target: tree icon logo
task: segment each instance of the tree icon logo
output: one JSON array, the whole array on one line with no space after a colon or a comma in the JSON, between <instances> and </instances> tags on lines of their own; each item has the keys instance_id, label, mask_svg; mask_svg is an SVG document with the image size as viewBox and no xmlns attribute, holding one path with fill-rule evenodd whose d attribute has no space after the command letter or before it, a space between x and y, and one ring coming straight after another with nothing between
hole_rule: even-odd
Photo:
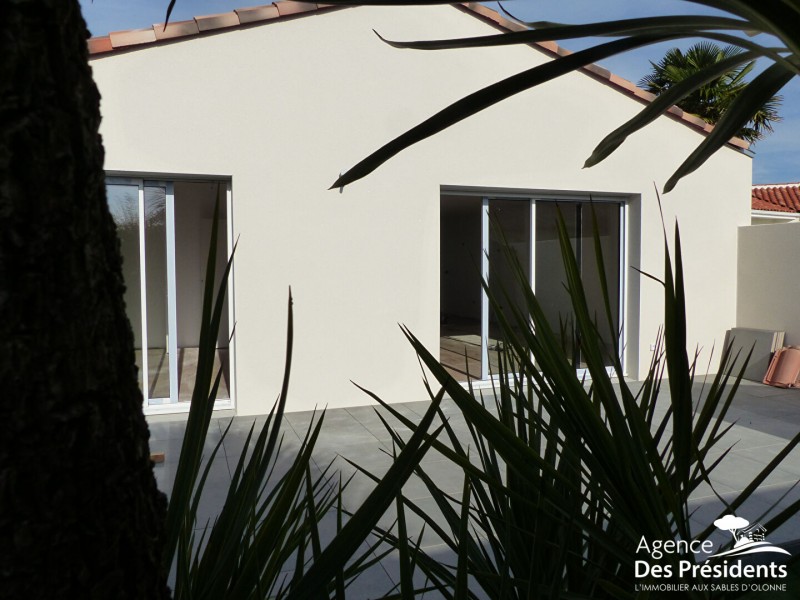
<instances>
[{"instance_id":1,"label":"tree icon logo","mask_svg":"<svg viewBox=\"0 0 800 600\"><path fill-rule=\"evenodd\" d=\"M766 528L758 522L752 524L747 520L729 513L714 521L714 525L720 530L730 532L733 538L733 549L718 553L708 558L730 557L739 555L769 552L790 555L788 551L769 543L765 538Z\"/></svg>"}]
</instances>

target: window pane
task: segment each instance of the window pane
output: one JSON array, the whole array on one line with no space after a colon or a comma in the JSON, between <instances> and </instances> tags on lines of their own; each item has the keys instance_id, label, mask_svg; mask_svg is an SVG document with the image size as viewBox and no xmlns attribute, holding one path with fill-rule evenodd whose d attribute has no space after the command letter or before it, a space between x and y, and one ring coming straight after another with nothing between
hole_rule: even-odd
<instances>
[{"instance_id":1,"label":"window pane","mask_svg":"<svg viewBox=\"0 0 800 600\"><path fill-rule=\"evenodd\" d=\"M590 313L594 316L606 354L606 366L610 365L619 338L620 238L620 208L618 204L604 203L582 204L581 225L581 253L580 262L582 270L582 278ZM602 256L602 270L605 274L611 314L611 324L608 319L601 285L600 272L595 244L595 231L597 232ZM597 226L596 231L594 225L595 219Z\"/></svg>"},{"instance_id":2,"label":"window pane","mask_svg":"<svg viewBox=\"0 0 800 600\"><path fill-rule=\"evenodd\" d=\"M107 189L107 200L110 212L115 223L120 244L123 264L122 271L125 287L124 299L128 318L133 331L136 362L139 375L140 390L142 386L142 338L140 259L139 213L139 189L137 185L108 184Z\"/></svg>"},{"instance_id":3,"label":"window pane","mask_svg":"<svg viewBox=\"0 0 800 600\"><path fill-rule=\"evenodd\" d=\"M215 201L219 197L220 209L216 253L215 290L219 285L228 258L227 241L226 186L218 182L176 182L174 186L175 194L175 255L176 265L178 402L190 402L193 393L198 363L200 329L206 266L211 238ZM214 376L221 368L222 376L217 395L217 400L230 399L229 328L227 298L222 313L214 360Z\"/></svg>"},{"instance_id":4,"label":"window pane","mask_svg":"<svg viewBox=\"0 0 800 600\"><path fill-rule=\"evenodd\" d=\"M474 197L443 196L441 200L440 243L440 362L457 381L485 378L481 368L481 298L482 292L480 276L482 199Z\"/></svg>"},{"instance_id":5,"label":"window pane","mask_svg":"<svg viewBox=\"0 0 800 600\"><path fill-rule=\"evenodd\" d=\"M588 308L596 323L606 352L606 366L611 365L619 332L620 240L620 205L615 203L571 203L537 202L536 210L536 294L554 331L560 335L567 355L579 369L587 367L580 352L580 342L575 338L574 313L566 286L566 277L559 245L557 229L557 215L559 208L564 219L568 235L579 266ZM611 317L610 325L603 296L599 267L605 273ZM603 259L599 266L595 243L595 219Z\"/></svg>"},{"instance_id":6,"label":"window pane","mask_svg":"<svg viewBox=\"0 0 800 600\"><path fill-rule=\"evenodd\" d=\"M574 315L569 294L566 289L566 277L560 245L557 226L559 214L563 217L567 232L575 252L577 239L577 203L536 202L535 245L535 291L537 298L552 329L561 340L566 354L571 360L577 360L575 353L576 349L573 338L574 326Z\"/></svg>"},{"instance_id":7,"label":"window pane","mask_svg":"<svg viewBox=\"0 0 800 600\"><path fill-rule=\"evenodd\" d=\"M170 399L169 375L170 365L168 350L168 307L166 223L166 190L162 187L145 186L144 191L146 302L148 359L148 387L150 399Z\"/></svg>"},{"instance_id":8,"label":"window pane","mask_svg":"<svg viewBox=\"0 0 800 600\"><path fill-rule=\"evenodd\" d=\"M503 237L514 258L522 268L525 278L526 285L530 285L530 263L531 241L530 230L530 200L501 200L489 201L490 225L489 270L489 289L510 323L515 324L512 307L527 316L527 310L524 292L503 247ZM494 311L490 307L488 352L490 375L498 375L498 354L503 342L498 319ZM513 325L514 329L518 329L518 325Z\"/></svg>"}]
</instances>

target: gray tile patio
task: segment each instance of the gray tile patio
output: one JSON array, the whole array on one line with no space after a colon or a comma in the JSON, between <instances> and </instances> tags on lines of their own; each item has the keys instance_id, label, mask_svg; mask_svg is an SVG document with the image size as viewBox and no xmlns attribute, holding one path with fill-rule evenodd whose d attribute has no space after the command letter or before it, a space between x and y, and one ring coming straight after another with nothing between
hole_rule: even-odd
<instances>
[{"instance_id":1,"label":"gray tile patio","mask_svg":"<svg viewBox=\"0 0 800 600\"><path fill-rule=\"evenodd\" d=\"M720 447L733 447L711 476L715 491L727 499L734 498L769 461L778 454L800 429L800 390L782 390L744 381L726 419L734 425ZM374 483L342 458L349 458L377 475L382 475L390 465L391 439L372 406L328 410L314 456L317 468L322 469L332 461L344 478L353 477L345 493L346 508L354 510L373 488ZM236 417L220 451L213 461L206 496L200 508L199 527L213 519L222 503L235 466L243 450L246 436L254 420L259 427L264 418ZM763 520L774 501L782 508L800 497L800 486L794 487L800 479L800 447L787 456L781 465L737 513L752 521ZM170 493L185 425L182 419L151 423L151 450L166 452L166 461L154 467L158 483L163 492ZM397 557L389 555L374 569L356 581L348 596L359 599L381 597L398 581ZM443 490L457 494L461 491L462 475L438 454L429 454L424 460L426 470ZM698 489L692 498L693 524L703 530L719 512L723 505L709 487ZM285 455L292 457L312 419L312 412L287 413L283 426ZM438 510L425 485L413 476L404 489L404 493L425 510L435 514ZM800 539L800 518L769 534L770 541L779 543ZM210 455L231 418L212 419L206 446L206 457ZM466 441L469 437L463 417L451 401L445 400L443 406L454 428ZM437 537L426 533L422 544L428 552L446 560L452 557ZM416 423L429 405L427 401L393 405ZM381 409L381 413L407 439L410 432ZM419 529L421 518L409 515L410 534ZM393 521L393 509L380 521L386 526ZM335 527L332 522L327 525L331 536Z\"/></svg>"}]
</instances>

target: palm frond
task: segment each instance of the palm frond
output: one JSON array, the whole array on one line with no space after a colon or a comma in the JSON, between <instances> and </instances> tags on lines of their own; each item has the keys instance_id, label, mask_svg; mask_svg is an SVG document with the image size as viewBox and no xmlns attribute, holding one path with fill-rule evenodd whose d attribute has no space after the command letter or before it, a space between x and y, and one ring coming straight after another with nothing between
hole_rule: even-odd
<instances>
[{"instance_id":1,"label":"palm frond","mask_svg":"<svg viewBox=\"0 0 800 600\"><path fill-rule=\"evenodd\" d=\"M688 0L726 13L719 16L680 15L618 20L576 25L541 21L519 22L530 29L480 37L403 42L383 40L397 48L428 50L495 46L600 36L621 37L617 46L598 45L591 49L593 62L642 46L635 39L652 37L654 41L704 39L697 47L684 54L676 49L666 56L685 60L690 69L652 63L655 72L663 66L662 73L646 75L640 83L657 95L670 90L669 79L692 80L694 84L682 87L681 108L711 123L718 123L733 105L734 96L741 94L753 60L762 58L794 75L800 73L800 46L798 6L793 0L754 3L743 0ZM546 68L536 72L526 71L467 96L381 147L338 178L332 187L341 187L362 178L401 151L506 98L588 64L583 60L574 60L574 56L590 57L579 52L566 62L563 57L553 61L558 65L550 74ZM772 97L790 78L777 87L770 85L772 93L767 96L761 94L763 109L752 103L746 104L748 120L730 116L723 127L728 138L721 143L715 138L690 156L676 171L665 191L671 190L679 179L701 166L709 156L738 134L751 143L771 130L779 100ZM602 142L603 151L594 153L586 165L592 165L615 150L625 139L620 130L631 130L627 124L612 135L613 143ZM729 73L720 73L712 63L726 62L742 51L749 51L752 61L733 68ZM768 47L755 42L752 37L760 32L775 37L779 44ZM442 2L416 2L404 0L384 0L373 3L384 5L437 4ZM637 127L653 120L653 111L645 107L647 115L636 120ZM709 85L724 82L728 88L714 91ZM336 5L358 4L349 0L331 0ZM672 106L660 102L656 116ZM756 78L750 85L764 85L768 80ZM736 131L726 126L733 120L740 123ZM694 72L706 73L695 79L690 78ZM729 44L720 49L712 41ZM736 106L737 112L746 105L739 102Z\"/></svg>"}]
</instances>

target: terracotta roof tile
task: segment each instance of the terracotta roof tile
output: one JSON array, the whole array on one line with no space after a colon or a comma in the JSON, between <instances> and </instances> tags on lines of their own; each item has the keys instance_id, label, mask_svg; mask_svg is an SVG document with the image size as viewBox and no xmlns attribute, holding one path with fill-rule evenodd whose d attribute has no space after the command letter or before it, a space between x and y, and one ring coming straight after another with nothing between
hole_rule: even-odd
<instances>
[{"instance_id":1,"label":"terracotta roof tile","mask_svg":"<svg viewBox=\"0 0 800 600\"><path fill-rule=\"evenodd\" d=\"M610 80L611 72L607 69L598 65L594 64L589 64L584 67L585 70L605 79Z\"/></svg>"},{"instance_id":2,"label":"terracotta roof tile","mask_svg":"<svg viewBox=\"0 0 800 600\"><path fill-rule=\"evenodd\" d=\"M702 119L688 112L684 111L682 117L685 120L696 125L701 128L706 129L707 123Z\"/></svg>"},{"instance_id":3,"label":"terracotta roof tile","mask_svg":"<svg viewBox=\"0 0 800 600\"><path fill-rule=\"evenodd\" d=\"M540 42L538 45L542 48L557 55L559 47L557 43L552 41L546 41L544 42Z\"/></svg>"},{"instance_id":4,"label":"terracotta roof tile","mask_svg":"<svg viewBox=\"0 0 800 600\"><path fill-rule=\"evenodd\" d=\"M758 210L785 212L800 213L800 183L788 183L786 184L766 184L753 186L752 191L752 210Z\"/></svg>"},{"instance_id":5,"label":"terracotta roof tile","mask_svg":"<svg viewBox=\"0 0 800 600\"><path fill-rule=\"evenodd\" d=\"M582 70L595 76L616 88L630 93L645 101L651 101L654 96L643 90L630 81L626 80L595 64L586 65ZM515 31L522 29L519 24L503 16L495 11L477 3L471 2L453 5L466 12L475 14L503 29ZM667 111L683 121L699 128L707 132L713 128L701 119L683 111L677 107L672 107ZM539 42L530 44L557 56L565 56L572 53L553 42ZM745 149L750 148L748 143L738 138L732 138L728 144Z\"/></svg>"},{"instance_id":6,"label":"terracotta roof tile","mask_svg":"<svg viewBox=\"0 0 800 600\"><path fill-rule=\"evenodd\" d=\"M316 11L318 7L316 3L311 3L288 0L284 0L273 3L275 4L281 17L307 12Z\"/></svg>"},{"instance_id":7,"label":"terracotta roof tile","mask_svg":"<svg viewBox=\"0 0 800 600\"><path fill-rule=\"evenodd\" d=\"M112 51L113 47L109 36L104 36L102 37L94 37L88 40L89 54L99 54Z\"/></svg>"},{"instance_id":8,"label":"terracotta roof tile","mask_svg":"<svg viewBox=\"0 0 800 600\"><path fill-rule=\"evenodd\" d=\"M125 31L111 32L109 36L112 45L114 49L131 46L151 43L156 41L155 33L152 27L147 29L129 30Z\"/></svg>"},{"instance_id":9,"label":"terracotta roof tile","mask_svg":"<svg viewBox=\"0 0 800 600\"><path fill-rule=\"evenodd\" d=\"M142 45L169 40L194 37L211 31L267 22L287 17L326 10L344 9L349 6L320 4L287 0L261 6L236 9L230 12L196 17L191 21L170 22L165 29L163 24L157 24L147 29L114 32L108 36L89 39L88 43L90 55L104 54L120 48L137 45Z\"/></svg>"},{"instance_id":10,"label":"terracotta roof tile","mask_svg":"<svg viewBox=\"0 0 800 600\"><path fill-rule=\"evenodd\" d=\"M465 2L457 6L494 22L504 28L513 31L524 31L526 28L517 22L504 17L499 13L477 2Z\"/></svg>"},{"instance_id":11,"label":"terracotta roof tile","mask_svg":"<svg viewBox=\"0 0 800 600\"><path fill-rule=\"evenodd\" d=\"M635 92L639 88L632 83L628 80L618 76L612 73L609 73L608 80L613 84L623 88L631 92Z\"/></svg>"},{"instance_id":12,"label":"terracotta roof tile","mask_svg":"<svg viewBox=\"0 0 800 600\"><path fill-rule=\"evenodd\" d=\"M268 22L294 16L322 11L343 9L348 7L287 0L281 0L268 5L237 9L228 13L195 17L196 30L191 21L171 23L164 32L161 24L149 29L109 33L111 48L105 38L92 38L89 42L89 50L92 55L107 53L123 47L152 43L163 40L194 37L210 31ZM652 101L654 96L639 88L633 83L620 77L597 65L586 65L582 70L602 82L646 102ZM507 31L526 31L524 26L479 3L470 2L452 5L457 8ZM710 131L711 127L700 119L675 107L667 110L673 116L704 131ZM553 56L565 56L572 53L553 41L529 44ZM738 138L732 138L729 144L747 149L750 144Z\"/></svg>"},{"instance_id":13,"label":"terracotta roof tile","mask_svg":"<svg viewBox=\"0 0 800 600\"><path fill-rule=\"evenodd\" d=\"M212 30L240 26L239 16L234 12L225 13L203 16L199 16L194 19L200 32L204 32Z\"/></svg>"},{"instance_id":14,"label":"terracotta roof tile","mask_svg":"<svg viewBox=\"0 0 800 600\"><path fill-rule=\"evenodd\" d=\"M237 9L233 11L237 13L241 24L254 23L259 21L263 21L278 18L280 15L277 5L271 4L269 5L249 8Z\"/></svg>"},{"instance_id":15,"label":"terracotta roof tile","mask_svg":"<svg viewBox=\"0 0 800 600\"><path fill-rule=\"evenodd\" d=\"M165 28L163 23L153 25L153 29L157 40L173 39L174 38L199 34L199 29L195 20L186 21L170 22Z\"/></svg>"}]
</instances>

